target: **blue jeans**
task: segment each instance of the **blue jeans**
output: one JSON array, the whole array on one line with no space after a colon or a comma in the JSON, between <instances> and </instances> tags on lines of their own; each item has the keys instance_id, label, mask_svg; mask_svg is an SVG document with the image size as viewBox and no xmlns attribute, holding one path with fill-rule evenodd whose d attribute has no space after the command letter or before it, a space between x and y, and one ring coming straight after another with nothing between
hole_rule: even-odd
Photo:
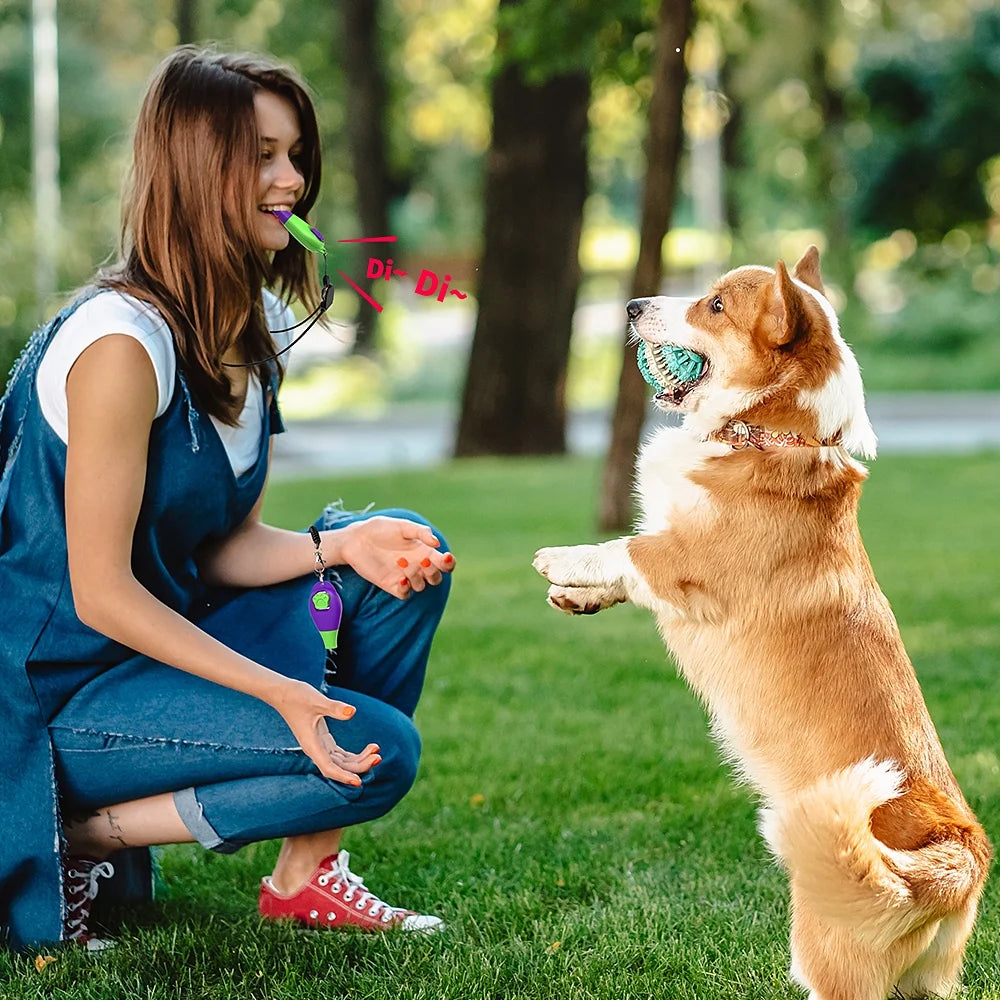
<instances>
[{"instance_id":1,"label":"blue jeans","mask_svg":"<svg viewBox=\"0 0 1000 1000\"><path fill-rule=\"evenodd\" d=\"M349 721L326 720L337 745L356 752L373 742L381 748L382 762L363 776L360 788L326 779L299 748L280 714L262 701L146 657L113 667L80 689L50 723L59 789L67 814L172 791L180 816L195 839L212 850L228 854L253 841L335 829L371 820L388 812L413 785L421 743L411 719L422 687L431 642L449 592L450 576L401 602L344 567L337 567L345 613L339 635L337 673L332 684L324 682L322 652L308 661L266 664L358 707ZM248 648L238 650L252 656L253 636L277 627L313 629L306 602L315 578L308 576L268 587L214 591L213 631L247 636ZM314 524L322 530L384 513L427 523L409 510L393 510L356 514L328 508Z\"/></svg>"}]
</instances>

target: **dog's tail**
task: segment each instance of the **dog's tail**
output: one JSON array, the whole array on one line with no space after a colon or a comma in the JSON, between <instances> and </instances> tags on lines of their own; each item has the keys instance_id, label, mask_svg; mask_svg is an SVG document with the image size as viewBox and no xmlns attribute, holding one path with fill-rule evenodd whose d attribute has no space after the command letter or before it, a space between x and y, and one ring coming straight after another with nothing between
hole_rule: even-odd
<instances>
[{"instance_id":1,"label":"dog's tail","mask_svg":"<svg viewBox=\"0 0 1000 1000\"><path fill-rule=\"evenodd\" d=\"M793 889L814 912L832 922L851 927L863 940L882 948L929 921L957 910L978 892L986 876L992 851L982 828L931 782L923 778L906 784L904 774L891 762L878 762L870 758L822 778L780 806L763 810L759 829L773 852L789 868Z\"/></svg>"}]
</instances>

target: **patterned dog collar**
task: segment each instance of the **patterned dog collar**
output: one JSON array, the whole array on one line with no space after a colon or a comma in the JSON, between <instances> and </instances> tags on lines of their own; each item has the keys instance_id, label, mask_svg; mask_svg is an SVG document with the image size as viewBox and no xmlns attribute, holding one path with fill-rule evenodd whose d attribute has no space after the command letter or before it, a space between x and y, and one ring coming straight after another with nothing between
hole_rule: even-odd
<instances>
[{"instance_id":1,"label":"patterned dog collar","mask_svg":"<svg viewBox=\"0 0 1000 1000\"><path fill-rule=\"evenodd\" d=\"M787 431L774 431L758 425L750 425L740 420L732 420L723 427L709 435L707 440L728 444L734 450L743 450L749 446L759 450L788 447L819 447L836 446L841 443L842 437L839 431L829 439L821 440Z\"/></svg>"}]
</instances>

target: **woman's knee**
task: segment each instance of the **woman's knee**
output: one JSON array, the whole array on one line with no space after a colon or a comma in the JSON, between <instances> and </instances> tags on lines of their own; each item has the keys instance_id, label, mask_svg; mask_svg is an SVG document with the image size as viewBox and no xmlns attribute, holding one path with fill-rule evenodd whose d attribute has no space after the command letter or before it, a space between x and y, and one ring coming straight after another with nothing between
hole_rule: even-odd
<instances>
[{"instance_id":1,"label":"woman's knee","mask_svg":"<svg viewBox=\"0 0 1000 1000\"><path fill-rule=\"evenodd\" d=\"M417 774L421 751L421 740L419 734L411 720L400 712L401 720L388 745L380 745L381 762L374 768L371 781L380 785L379 793L388 803L386 811L396 805L407 793L413 785Z\"/></svg>"},{"instance_id":2,"label":"woman's knee","mask_svg":"<svg viewBox=\"0 0 1000 1000\"><path fill-rule=\"evenodd\" d=\"M365 744L374 743L378 744L381 761L362 776L362 787L357 802L365 820L384 815L404 797L415 781L421 752L421 738L411 719L401 712L386 704L380 704L377 710L378 719L370 720L361 737ZM339 738L345 746L359 751L362 746L353 746L356 741L349 741ZM356 718L368 714L363 703ZM332 788L340 791L336 783L330 783Z\"/></svg>"}]
</instances>

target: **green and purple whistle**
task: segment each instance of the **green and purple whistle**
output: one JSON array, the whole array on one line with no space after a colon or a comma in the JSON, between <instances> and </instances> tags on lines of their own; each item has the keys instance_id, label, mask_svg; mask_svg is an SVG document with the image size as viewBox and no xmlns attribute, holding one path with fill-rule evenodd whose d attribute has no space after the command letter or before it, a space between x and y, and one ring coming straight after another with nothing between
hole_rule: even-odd
<instances>
[{"instance_id":1,"label":"green and purple whistle","mask_svg":"<svg viewBox=\"0 0 1000 1000\"><path fill-rule=\"evenodd\" d=\"M339 594L333 584L324 580L320 580L313 586L309 600L309 608L312 619L323 640L324 646L327 650L336 650L343 607Z\"/></svg>"},{"instance_id":2,"label":"green and purple whistle","mask_svg":"<svg viewBox=\"0 0 1000 1000\"><path fill-rule=\"evenodd\" d=\"M275 210L271 213L277 218L294 238L308 250L325 255L326 249L323 235L304 220L285 210Z\"/></svg>"}]
</instances>

